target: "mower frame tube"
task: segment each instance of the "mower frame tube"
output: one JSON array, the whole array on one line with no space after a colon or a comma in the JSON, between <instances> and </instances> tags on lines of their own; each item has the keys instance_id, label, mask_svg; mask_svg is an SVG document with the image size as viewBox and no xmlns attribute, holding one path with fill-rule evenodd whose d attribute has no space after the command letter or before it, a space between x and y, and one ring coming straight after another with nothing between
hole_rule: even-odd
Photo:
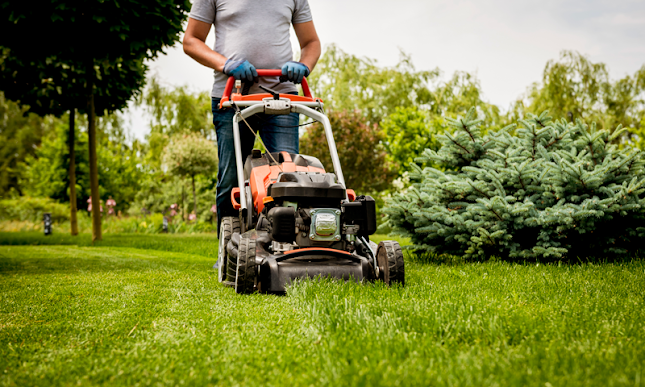
<instances>
[{"instance_id":1,"label":"mower frame tube","mask_svg":"<svg viewBox=\"0 0 645 387\"><path fill-rule=\"evenodd\" d=\"M233 119L233 130L238 184L240 191L240 209L245 215L248 210L247 205L244 174L244 163L242 156L240 132L239 124L243 117L245 119L251 116L264 112L265 106L263 102L259 101L250 103L248 107L236 113ZM313 109L298 102L291 102L291 112L302 114L322 123L324 128L325 133L332 161L333 168L339 182L346 188L345 182L330 122L327 116ZM344 200L348 200L346 192Z\"/></svg>"},{"instance_id":2,"label":"mower frame tube","mask_svg":"<svg viewBox=\"0 0 645 387\"><path fill-rule=\"evenodd\" d=\"M263 104L260 103L243 110L235 114L233 120L233 131L237 173L238 181L238 185L240 189L240 196L241 212L247 212L247 205L245 187L245 182L243 169L244 165L242 158L242 151L239 124L241 117L245 119L255 114L263 112L264 108Z\"/></svg>"}]
</instances>

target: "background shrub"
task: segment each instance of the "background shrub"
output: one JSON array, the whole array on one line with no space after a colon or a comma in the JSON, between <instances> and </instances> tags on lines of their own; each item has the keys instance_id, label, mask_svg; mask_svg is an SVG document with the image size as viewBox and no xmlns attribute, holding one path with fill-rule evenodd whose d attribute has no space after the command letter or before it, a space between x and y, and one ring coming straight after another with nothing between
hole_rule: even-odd
<instances>
[{"instance_id":1,"label":"background shrub","mask_svg":"<svg viewBox=\"0 0 645 387\"><path fill-rule=\"evenodd\" d=\"M55 222L69 221L70 213L69 207L65 204L56 202L55 200L48 198L23 197L17 198L0 200L0 220L7 221L21 221L42 222L43 218L43 214L48 212L52 214L52 220Z\"/></svg>"}]
</instances>

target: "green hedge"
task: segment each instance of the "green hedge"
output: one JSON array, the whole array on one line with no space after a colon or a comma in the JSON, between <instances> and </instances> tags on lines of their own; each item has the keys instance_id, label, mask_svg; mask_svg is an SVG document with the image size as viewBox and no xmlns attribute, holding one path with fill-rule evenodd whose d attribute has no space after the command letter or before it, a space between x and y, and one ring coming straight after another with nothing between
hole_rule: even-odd
<instances>
[{"instance_id":1,"label":"green hedge","mask_svg":"<svg viewBox=\"0 0 645 387\"><path fill-rule=\"evenodd\" d=\"M70 212L69 205L56 202L52 199L48 198L20 197L18 198L0 200L0 220L4 221L9 220L27 221L38 222L42 221L44 213L51 213L53 222L61 222L69 220L70 216Z\"/></svg>"}]
</instances>

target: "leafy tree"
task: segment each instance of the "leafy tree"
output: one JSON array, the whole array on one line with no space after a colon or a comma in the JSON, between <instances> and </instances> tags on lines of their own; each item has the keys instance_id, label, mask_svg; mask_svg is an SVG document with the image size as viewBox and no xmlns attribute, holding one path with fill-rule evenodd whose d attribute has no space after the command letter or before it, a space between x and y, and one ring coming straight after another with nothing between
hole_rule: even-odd
<instances>
[{"instance_id":1,"label":"leafy tree","mask_svg":"<svg viewBox=\"0 0 645 387\"><path fill-rule=\"evenodd\" d=\"M0 92L0 197L5 196L14 191L21 195L24 193L20 183L22 172L22 166L27 157L34 155L41 141L42 137L53 130L55 126L59 125L60 121L50 117L44 119L32 113L28 113L26 108L6 99L4 93Z\"/></svg>"},{"instance_id":2,"label":"leafy tree","mask_svg":"<svg viewBox=\"0 0 645 387\"><path fill-rule=\"evenodd\" d=\"M645 118L644 116L638 127L630 130L631 135L626 144L626 145L638 148L645 151Z\"/></svg>"},{"instance_id":3,"label":"leafy tree","mask_svg":"<svg viewBox=\"0 0 645 387\"><path fill-rule=\"evenodd\" d=\"M201 134L204 138L210 136L213 132L210 94L206 92L196 93L191 93L185 86L172 88L163 87L155 76L148 80L148 84L142 96L137 102L141 106L151 115L152 119L150 123L151 131L171 135L187 131Z\"/></svg>"},{"instance_id":4,"label":"leafy tree","mask_svg":"<svg viewBox=\"0 0 645 387\"><path fill-rule=\"evenodd\" d=\"M386 189L394 177L396 172L390 162L388 162L386 152L382 144L384 136L376 123L368 124L359 112L342 111L342 112L333 111L328 114L334 132L334 136L347 187L353 189L358 193L373 193ZM321 124L315 123L307 128L306 132L301 139L300 153L317 157L329 171L333 169L324 130Z\"/></svg>"},{"instance_id":5,"label":"leafy tree","mask_svg":"<svg viewBox=\"0 0 645 387\"><path fill-rule=\"evenodd\" d=\"M369 123L377 123L399 106L423 105L429 103L432 97L428 87L428 82L438 76L438 70L430 71L417 71L414 67L409 56L402 54L399 63L393 67L379 67L375 60L367 58L360 58L346 53L332 45L327 48L316 66L316 70L308 78L313 94L323 99L328 110L338 111L349 110L360 110Z\"/></svg>"},{"instance_id":6,"label":"leafy tree","mask_svg":"<svg viewBox=\"0 0 645 387\"><path fill-rule=\"evenodd\" d=\"M440 78L436 79L431 86L431 93L432 97L429 103L429 112L434 115L453 118L467 114L471 107L474 107L478 117L485 120L490 123L493 128L499 127L503 120L498 107L485 101L479 80L474 76L466 72L461 72L457 71L445 82Z\"/></svg>"},{"instance_id":7,"label":"leafy tree","mask_svg":"<svg viewBox=\"0 0 645 387\"><path fill-rule=\"evenodd\" d=\"M399 63L392 67L380 67L374 59L360 58L346 53L332 45L328 47L309 80L314 94L325 100L327 109L331 112L337 112L345 110L360 112L367 123L378 123L380 128L386 131L384 136L378 135L379 141L383 141L388 154L388 159L400 173L426 148L439 145L433 136L442 133L444 128L444 117L455 117L460 114L465 114L471 106L475 106L479 116L499 127L502 121L498 107L483 101L480 82L473 76L464 72L457 72L447 80L442 79L440 70L426 71L417 71L413 65L409 56L402 54ZM379 144L370 144L373 149Z\"/></svg>"},{"instance_id":8,"label":"leafy tree","mask_svg":"<svg viewBox=\"0 0 645 387\"><path fill-rule=\"evenodd\" d=\"M513 259L596 257L606 258L637 253L637 249L645 243L645 159L639 149L619 149L613 142L624 130L597 130L595 125L588 126L579 120L574 124L563 120L552 122L546 112L520 121L518 129L514 125L483 135L473 108L464 118L447 120L454 132L440 137L442 146L438 152L426 150L420 158L421 162L437 162L446 167L446 172L431 168L417 169L413 177L418 181L405 192L395 194L385 210L390 225L398 232L410 238L418 249L444 254L456 254L479 259L493 255Z\"/></svg>"},{"instance_id":9,"label":"leafy tree","mask_svg":"<svg viewBox=\"0 0 645 387\"><path fill-rule=\"evenodd\" d=\"M10 99L18 100L34 109L53 114L60 114L61 110L85 109L88 115L90 174L93 208L99 209L98 168L96 162L96 144L95 111L123 109L130 97L142 89L146 67L142 61L156 57L163 48L177 41L190 4L187 0L162 0L150 1L128 0L109 2L98 0L79 2L67 0L55 0L37 5L23 2L2 2L3 16L1 21L4 33L0 39L2 58L0 66L1 88ZM101 239L101 223L99 211L93 211L93 240ZM33 45L23 43L39 41L43 36L47 36L48 43L34 50Z\"/></svg>"},{"instance_id":10,"label":"leafy tree","mask_svg":"<svg viewBox=\"0 0 645 387\"><path fill-rule=\"evenodd\" d=\"M148 146L146 154L146 163L152 171L159 171L161 166L161 160L164 148L168 145L169 137L179 133L189 132L198 133L205 137L214 137L210 99L209 94L205 92L199 93L192 93L185 87L170 88L162 86L157 78L153 77L148 80L148 84L141 97L137 100L137 104L145 109L151 116L150 126L151 130L147 137Z\"/></svg>"},{"instance_id":11,"label":"leafy tree","mask_svg":"<svg viewBox=\"0 0 645 387\"><path fill-rule=\"evenodd\" d=\"M10 98L17 100L31 111L42 116L49 114L59 117L69 110L68 148L67 155L75 155L75 114L77 109L93 117L96 112L100 116L125 106L132 93L131 87L136 91L142 87L145 69L142 58L131 58L131 62L123 63L123 58L116 59L116 66L110 66L108 61L103 60L102 67L96 65L88 71L89 63L73 64L75 58L65 61L58 56L46 56L46 51L35 50L26 53L21 47L13 46L13 50L4 47L0 59L0 80L2 87ZM72 236L78 234L76 211L77 209L75 176L76 168L75 160L72 156L68 163L68 177L70 192L70 214ZM88 136L95 138L94 119L89 119L91 126L88 130ZM90 147L90 159L95 161L96 148ZM100 220L96 231L100 234ZM15 29L18 22L10 26ZM93 84L88 87L88 79ZM87 90L93 90L93 94Z\"/></svg>"},{"instance_id":12,"label":"leafy tree","mask_svg":"<svg viewBox=\"0 0 645 387\"><path fill-rule=\"evenodd\" d=\"M46 197L61 201L70 200L71 190L68 171L70 157L68 143L68 126L60 120L54 131L43 137L41 145L37 148L35 154L26 159L24 165L24 173L22 185L26 194L35 197ZM78 137L76 141L74 160L76 164L76 169L74 187L74 194L79 196L82 204L89 198L89 178L88 145L86 138Z\"/></svg>"},{"instance_id":13,"label":"leafy tree","mask_svg":"<svg viewBox=\"0 0 645 387\"><path fill-rule=\"evenodd\" d=\"M525 98L517 102L510 113L511 118L520 119L528 113L535 113L548 110L557 116L564 117L573 122L579 118L588 125L595 121L602 129L610 129L622 124L625 128L637 128L645 113L645 65L635 74L613 82L610 80L607 66L603 63L593 63L586 57L574 51L562 51L559 61L550 60L546 65L543 74L542 82L533 84L529 89Z\"/></svg>"},{"instance_id":14,"label":"leafy tree","mask_svg":"<svg viewBox=\"0 0 645 387\"><path fill-rule=\"evenodd\" d=\"M425 149L429 149L438 150L440 145L436 137L439 134L443 133L444 129L443 119L415 106L399 107L391 114L382 121L380 125L384 133L385 138L384 143L388 155L388 159L395 165L398 171L403 171L420 156Z\"/></svg>"},{"instance_id":15,"label":"leafy tree","mask_svg":"<svg viewBox=\"0 0 645 387\"><path fill-rule=\"evenodd\" d=\"M100 192L101 197L106 198L112 196L117 202L117 210L126 210L133 201L143 179L143 173L139 156L140 146L136 140L130 146L123 131L120 117L112 115L97 119L98 143L98 173L101 181ZM69 200L68 162L72 159L68 154L69 148L67 144L67 125L59 121L56 130L43 138L42 144L37 150L35 156L29 157L26 161L23 186L26 193L33 196L49 197L61 201ZM79 136L77 131L75 153L77 167L75 186L83 208L90 195L88 147L87 137Z\"/></svg>"},{"instance_id":16,"label":"leafy tree","mask_svg":"<svg viewBox=\"0 0 645 387\"><path fill-rule=\"evenodd\" d=\"M170 174L182 177L190 177L192 182L193 202L193 210L197 215L197 199L195 183L195 177L199 175L208 175L217 170L217 152L213 142L199 135L192 133L173 135L170 143L166 148L163 158L163 162L167 167Z\"/></svg>"}]
</instances>

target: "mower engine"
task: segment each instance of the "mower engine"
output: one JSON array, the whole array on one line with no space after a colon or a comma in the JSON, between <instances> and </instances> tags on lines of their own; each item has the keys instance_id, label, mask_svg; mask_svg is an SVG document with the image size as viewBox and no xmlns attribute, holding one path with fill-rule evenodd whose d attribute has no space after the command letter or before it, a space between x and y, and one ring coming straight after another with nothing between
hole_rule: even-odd
<instances>
[{"instance_id":1,"label":"mower engine","mask_svg":"<svg viewBox=\"0 0 645 387\"><path fill-rule=\"evenodd\" d=\"M376 232L376 211L374 199L369 196L356 196L353 190L346 188L330 122L324 114L322 100L312 97L305 78L302 83L304 96L281 94L262 86L269 93L251 95L231 94L235 80L230 77L220 103L220 108L234 108L233 128L238 186L231 191L232 207L240 212L238 217L225 217L221 219L218 256L219 280L229 286L234 286L238 293L266 292L283 293L294 280L306 278L333 278L358 282L380 280L389 285L396 283L404 285L404 264L401 249L397 241L383 241L376 245L368 237ZM240 136L240 122L255 114L279 115L292 113L302 114L323 124L334 173L328 173L316 157L284 152L262 153L256 149L243 161ZM280 70L258 70L259 76L281 76Z\"/></svg>"},{"instance_id":2,"label":"mower engine","mask_svg":"<svg viewBox=\"0 0 645 387\"><path fill-rule=\"evenodd\" d=\"M276 182L269 186L268 195L264 208L255 229L268 231L275 242L272 246L273 252L292 250L296 247L321 247L354 252L356 236L367 237L376 231L376 216L374 199L368 196L359 197L353 202L343 202L347 192L336 180L335 174L329 173L306 172L288 172L280 174Z\"/></svg>"}]
</instances>

